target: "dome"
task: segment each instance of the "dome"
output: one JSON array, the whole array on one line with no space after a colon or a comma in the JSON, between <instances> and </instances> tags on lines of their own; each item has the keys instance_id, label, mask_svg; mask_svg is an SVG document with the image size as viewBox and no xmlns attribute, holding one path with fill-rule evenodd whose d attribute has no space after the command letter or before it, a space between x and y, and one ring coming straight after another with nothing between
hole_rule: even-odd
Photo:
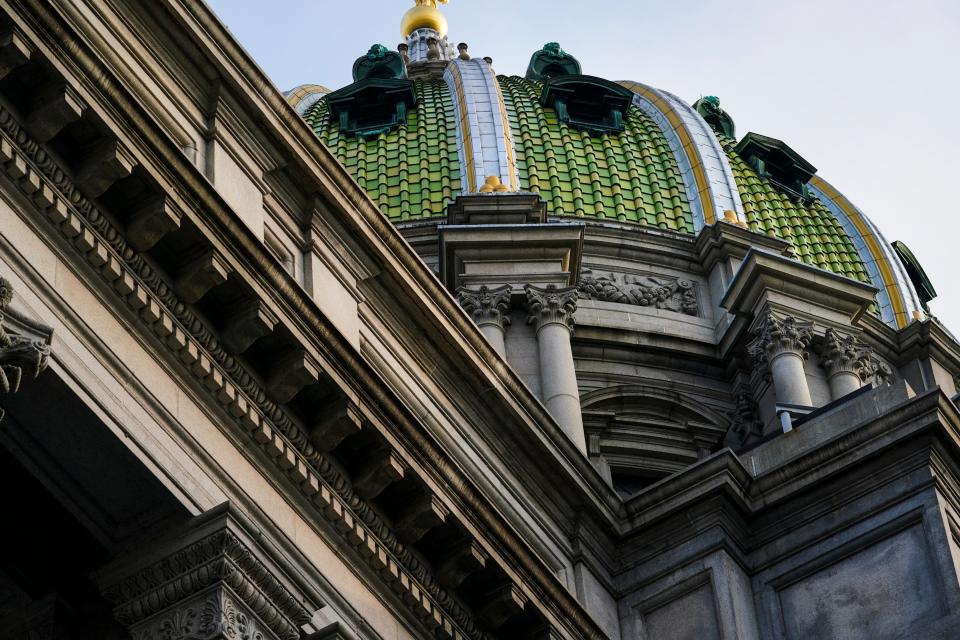
<instances>
[{"instance_id":1,"label":"dome","mask_svg":"<svg viewBox=\"0 0 960 640\"><path fill-rule=\"evenodd\" d=\"M464 43L449 61L444 47L435 47L432 59L410 53L411 46L401 45L413 96L399 125L370 130L371 136L344 129L344 120L331 116L330 96L320 98L302 112L305 119L388 218L398 224L445 219L448 206L460 195L478 192L488 178L496 178L510 191L539 194L551 219L579 219L589 223L616 222L691 236L721 220L789 243L796 260L875 286L879 291L873 312L892 327L903 327L923 313L923 305L901 261L869 220L806 161L780 140L751 132L737 140L733 118L723 111L718 98L711 96L691 104L665 91L632 81L613 81L582 74L578 61L554 42L534 52L525 76L496 74L489 59L473 58Z\"/></svg>"},{"instance_id":2,"label":"dome","mask_svg":"<svg viewBox=\"0 0 960 640\"><path fill-rule=\"evenodd\" d=\"M289 104L301 116L321 98L325 95L331 93L330 89L324 86L316 84L302 84L288 91L283 94Z\"/></svg>"}]
</instances>

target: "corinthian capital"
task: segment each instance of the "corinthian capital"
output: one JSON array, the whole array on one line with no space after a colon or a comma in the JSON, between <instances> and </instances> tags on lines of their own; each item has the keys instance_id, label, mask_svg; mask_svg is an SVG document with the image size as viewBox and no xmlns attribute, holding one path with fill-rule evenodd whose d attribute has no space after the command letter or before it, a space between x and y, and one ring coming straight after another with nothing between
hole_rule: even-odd
<instances>
[{"instance_id":1,"label":"corinthian capital","mask_svg":"<svg viewBox=\"0 0 960 640\"><path fill-rule=\"evenodd\" d=\"M873 359L871 349L854 336L842 334L829 327L826 332L821 350L821 363L829 376L842 372L848 372L856 374L861 380L866 381L873 373L872 363Z\"/></svg>"},{"instance_id":2,"label":"corinthian capital","mask_svg":"<svg viewBox=\"0 0 960 640\"><path fill-rule=\"evenodd\" d=\"M576 287L558 288L552 284L544 288L527 285L525 291L530 314L527 319L528 324L534 324L537 329L551 323L562 324L572 331L574 324L574 316L578 294Z\"/></svg>"},{"instance_id":3,"label":"corinthian capital","mask_svg":"<svg viewBox=\"0 0 960 640\"><path fill-rule=\"evenodd\" d=\"M780 318L768 311L755 331L755 338L748 346L749 353L761 364L765 364L774 357L786 353L794 353L804 358L808 356L807 349L811 341L813 323L799 320L791 316Z\"/></svg>"},{"instance_id":4,"label":"corinthian capital","mask_svg":"<svg viewBox=\"0 0 960 640\"><path fill-rule=\"evenodd\" d=\"M478 325L493 324L503 328L510 325L511 319L507 312L510 306L510 297L512 289L510 285L504 285L493 289L483 285L477 290L460 287L456 292L457 300L472 317Z\"/></svg>"}]
</instances>

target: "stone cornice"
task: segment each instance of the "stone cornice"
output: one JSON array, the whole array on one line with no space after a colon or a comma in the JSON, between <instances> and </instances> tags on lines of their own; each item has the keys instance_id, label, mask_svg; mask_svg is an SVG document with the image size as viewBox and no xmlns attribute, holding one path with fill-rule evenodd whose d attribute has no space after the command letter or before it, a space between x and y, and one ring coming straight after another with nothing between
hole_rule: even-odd
<instances>
[{"instance_id":1,"label":"stone cornice","mask_svg":"<svg viewBox=\"0 0 960 640\"><path fill-rule=\"evenodd\" d=\"M720 306L737 316L748 317L756 312L766 303L786 307L796 307L818 315L818 319L843 325L855 324L874 300L876 290L873 286L811 266L790 258L751 247L744 258L743 262L720 302Z\"/></svg>"},{"instance_id":2,"label":"stone cornice","mask_svg":"<svg viewBox=\"0 0 960 640\"><path fill-rule=\"evenodd\" d=\"M751 231L730 223L720 221L713 225L705 226L696 237L696 251L701 261L704 270L709 271L720 260L732 258L742 259L753 247L760 247L769 252L790 257L792 252L791 245L786 241L763 234Z\"/></svg>"},{"instance_id":3,"label":"stone cornice","mask_svg":"<svg viewBox=\"0 0 960 640\"><path fill-rule=\"evenodd\" d=\"M354 492L349 482L312 444L307 434L282 406L272 401L250 373L221 347L217 338L193 313L139 253L135 252L99 208L83 195L44 150L28 136L7 110L0 107L0 165L28 186L34 202L112 286L145 325L166 344L176 356L227 410L249 437L277 463L277 471L289 475L329 519L340 521L338 531L347 532L355 545L364 541L371 554L365 559L385 565L377 569L404 575L421 596L415 604L437 614L438 624L462 629L466 637L483 637L467 612L439 585L427 567L398 540L382 517ZM439 612L449 610L451 618Z\"/></svg>"},{"instance_id":4,"label":"stone cornice","mask_svg":"<svg viewBox=\"0 0 960 640\"><path fill-rule=\"evenodd\" d=\"M937 320L932 318L921 321L915 321L902 330L898 337L899 341L899 360L903 362L924 355L929 355L935 358L954 375L960 375L960 344L954 336Z\"/></svg>"}]
</instances>

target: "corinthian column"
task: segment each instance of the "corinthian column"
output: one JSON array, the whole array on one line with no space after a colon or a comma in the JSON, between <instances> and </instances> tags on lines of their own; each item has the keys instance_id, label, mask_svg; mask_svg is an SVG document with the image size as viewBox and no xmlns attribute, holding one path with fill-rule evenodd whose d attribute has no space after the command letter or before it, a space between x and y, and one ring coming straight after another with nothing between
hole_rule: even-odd
<instances>
[{"instance_id":1,"label":"corinthian column","mask_svg":"<svg viewBox=\"0 0 960 640\"><path fill-rule=\"evenodd\" d=\"M572 351L571 340L577 296L576 287L558 289L554 284L543 288L527 285L525 289L529 311L528 323L535 326L539 348L539 359L543 401L548 410L575 445L586 455L586 447L575 367Z\"/></svg>"},{"instance_id":2,"label":"corinthian column","mask_svg":"<svg viewBox=\"0 0 960 640\"><path fill-rule=\"evenodd\" d=\"M490 289L486 286L482 286L477 290L460 287L456 292L458 301L472 317L484 335L494 348L501 356L505 356L505 328L510 325L511 319L506 313L509 308L512 288L509 284Z\"/></svg>"},{"instance_id":3,"label":"corinthian column","mask_svg":"<svg viewBox=\"0 0 960 640\"><path fill-rule=\"evenodd\" d=\"M859 389L871 370L871 350L854 336L844 335L831 328L826 331L821 352L821 363L827 374L832 398L835 400Z\"/></svg>"},{"instance_id":4,"label":"corinthian column","mask_svg":"<svg viewBox=\"0 0 960 640\"><path fill-rule=\"evenodd\" d=\"M748 346L748 350L758 363L768 369L772 379L777 402L781 404L812 406L812 401L804 370L804 361L807 357L807 351L812 335L812 323L801 321L789 316L780 319L768 310L756 330L756 337Z\"/></svg>"}]
</instances>

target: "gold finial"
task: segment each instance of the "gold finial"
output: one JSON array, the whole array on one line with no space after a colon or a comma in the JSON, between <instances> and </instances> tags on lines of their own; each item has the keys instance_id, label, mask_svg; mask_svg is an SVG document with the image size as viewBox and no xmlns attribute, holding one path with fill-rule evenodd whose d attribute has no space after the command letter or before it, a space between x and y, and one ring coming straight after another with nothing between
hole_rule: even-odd
<instances>
[{"instance_id":1,"label":"gold finial","mask_svg":"<svg viewBox=\"0 0 960 640\"><path fill-rule=\"evenodd\" d=\"M479 193L502 193L508 191L508 186L502 183L499 176L487 176L483 185L479 189Z\"/></svg>"},{"instance_id":2,"label":"gold finial","mask_svg":"<svg viewBox=\"0 0 960 640\"><path fill-rule=\"evenodd\" d=\"M437 31L441 38L446 37L448 27L446 19L438 8L438 4L447 4L448 0L415 0L415 6L405 13L401 22L401 36L406 39L414 31L421 28L429 28Z\"/></svg>"}]
</instances>

